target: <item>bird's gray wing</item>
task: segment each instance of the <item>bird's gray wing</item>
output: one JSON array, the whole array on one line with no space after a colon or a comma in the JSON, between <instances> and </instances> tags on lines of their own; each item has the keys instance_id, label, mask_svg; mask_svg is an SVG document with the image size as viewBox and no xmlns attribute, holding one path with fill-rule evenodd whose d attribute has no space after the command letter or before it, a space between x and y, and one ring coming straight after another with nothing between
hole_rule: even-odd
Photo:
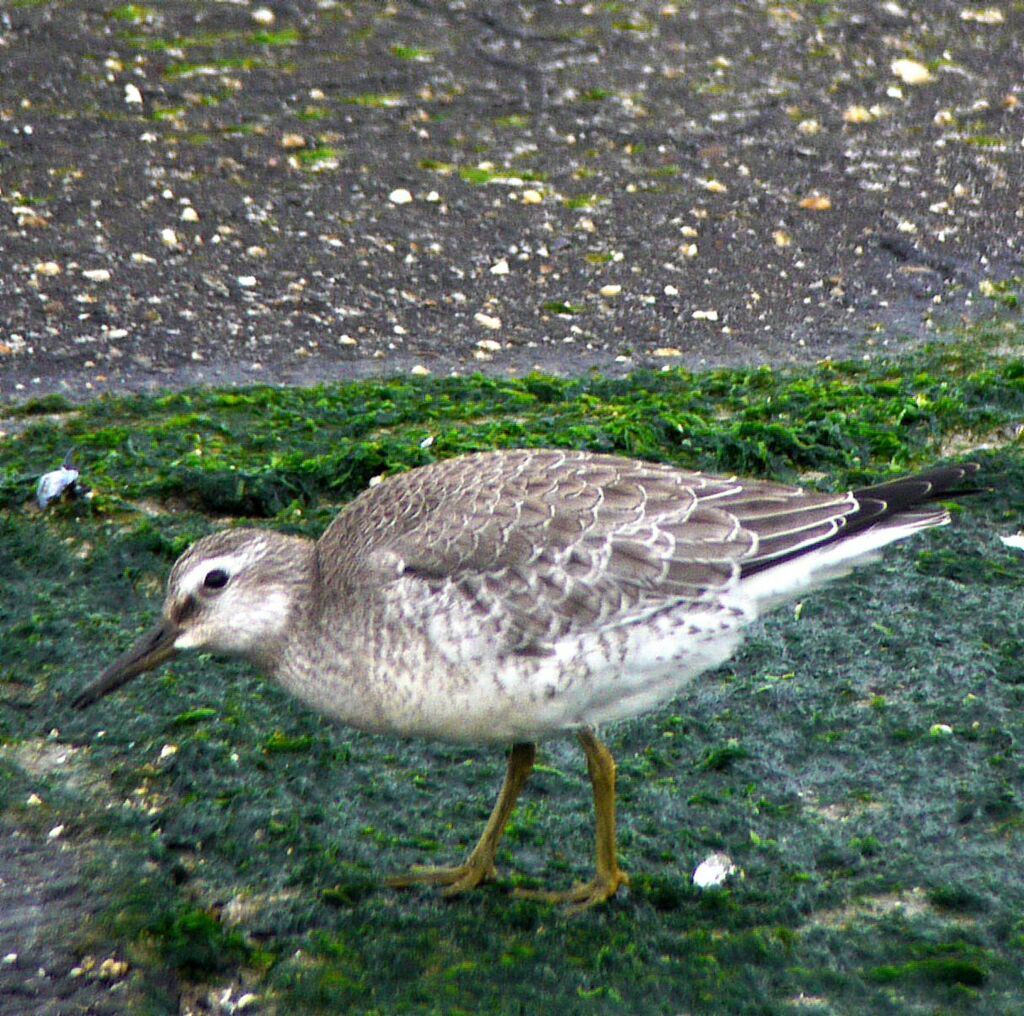
<instances>
[{"instance_id":1,"label":"bird's gray wing","mask_svg":"<svg viewBox=\"0 0 1024 1016\"><path fill-rule=\"evenodd\" d=\"M762 481L741 481L620 458L554 450L526 450L452 460L394 478L364 497L369 503L356 511L365 533L374 534L370 556L398 580L426 584L436 597L454 597L467 606L494 638L497 652L545 653L560 636L619 624L684 603L707 610L735 583L744 564L828 539L854 505L848 495L824 495Z\"/></svg>"}]
</instances>

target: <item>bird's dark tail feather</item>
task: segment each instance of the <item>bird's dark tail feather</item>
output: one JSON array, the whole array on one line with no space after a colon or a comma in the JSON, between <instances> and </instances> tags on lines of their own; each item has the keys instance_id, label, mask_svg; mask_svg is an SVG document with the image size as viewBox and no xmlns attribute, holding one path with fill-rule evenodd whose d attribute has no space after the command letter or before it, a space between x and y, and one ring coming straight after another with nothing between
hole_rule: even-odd
<instances>
[{"instance_id":1,"label":"bird's dark tail feather","mask_svg":"<svg viewBox=\"0 0 1024 1016\"><path fill-rule=\"evenodd\" d=\"M832 536L810 547L805 545L795 548L792 552L756 561L743 567L742 574L744 578L781 564L811 549L819 549L880 524L885 525L890 519L897 523L917 518L923 527L948 521L948 515L932 503L947 497L958 497L982 492L984 488L960 485L979 471L980 465L975 462L938 467L921 473L854 490L857 507L843 519L840 526Z\"/></svg>"},{"instance_id":2,"label":"bird's dark tail feather","mask_svg":"<svg viewBox=\"0 0 1024 1016\"><path fill-rule=\"evenodd\" d=\"M977 473L981 466L977 463L965 463L956 465L937 467L921 473L854 490L854 496L859 504L857 510L847 517L841 533L843 537L864 529L885 519L947 497L957 497L982 492L983 488L960 486L964 481Z\"/></svg>"}]
</instances>

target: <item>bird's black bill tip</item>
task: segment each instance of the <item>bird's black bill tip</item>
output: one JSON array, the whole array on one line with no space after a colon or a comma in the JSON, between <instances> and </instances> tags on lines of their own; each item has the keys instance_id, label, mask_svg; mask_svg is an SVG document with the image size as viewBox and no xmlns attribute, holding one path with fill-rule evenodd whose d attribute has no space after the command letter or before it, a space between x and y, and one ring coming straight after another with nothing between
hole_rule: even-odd
<instances>
[{"instance_id":1,"label":"bird's black bill tip","mask_svg":"<svg viewBox=\"0 0 1024 1016\"><path fill-rule=\"evenodd\" d=\"M180 633L180 628L163 619L159 624L146 633L137 643L109 666L96 681L81 692L72 700L72 707L77 710L85 709L106 695L122 686L139 674L152 670L177 653L174 642Z\"/></svg>"}]
</instances>

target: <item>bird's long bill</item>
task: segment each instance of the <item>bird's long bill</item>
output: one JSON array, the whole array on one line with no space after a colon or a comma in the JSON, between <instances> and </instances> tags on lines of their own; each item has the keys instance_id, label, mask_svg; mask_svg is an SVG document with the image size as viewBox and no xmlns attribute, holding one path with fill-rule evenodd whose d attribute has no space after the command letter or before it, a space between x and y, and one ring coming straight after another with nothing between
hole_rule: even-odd
<instances>
[{"instance_id":1,"label":"bird's long bill","mask_svg":"<svg viewBox=\"0 0 1024 1016\"><path fill-rule=\"evenodd\" d=\"M85 708L140 674L153 669L177 653L174 643L181 630L172 623L164 619L151 629L132 647L110 665L95 682L78 695L73 702L74 709Z\"/></svg>"}]
</instances>

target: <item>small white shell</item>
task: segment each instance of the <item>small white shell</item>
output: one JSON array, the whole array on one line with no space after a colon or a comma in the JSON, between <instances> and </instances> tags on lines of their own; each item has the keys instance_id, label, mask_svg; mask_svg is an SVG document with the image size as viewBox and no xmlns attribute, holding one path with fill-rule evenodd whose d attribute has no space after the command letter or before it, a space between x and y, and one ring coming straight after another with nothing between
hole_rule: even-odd
<instances>
[{"instance_id":1,"label":"small white shell","mask_svg":"<svg viewBox=\"0 0 1024 1016\"><path fill-rule=\"evenodd\" d=\"M58 469L47 473L40 477L36 490L36 499L41 510L45 510L52 501L60 499L69 489L74 487L79 477L79 471L65 464Z\"/></svg>"},{"instance_id":2,"label":"small white shell","mask_svg":"<svg viewBox=\"0 0 1024 1016\"><path fill-rule=\"evenodd\" d=\"M703 889L719 887L732 875L739 871L729 855L722 853L713 853L706 858L695 870L692 877L693 883L699 888Z\"/></svg>"}]
</instances>

